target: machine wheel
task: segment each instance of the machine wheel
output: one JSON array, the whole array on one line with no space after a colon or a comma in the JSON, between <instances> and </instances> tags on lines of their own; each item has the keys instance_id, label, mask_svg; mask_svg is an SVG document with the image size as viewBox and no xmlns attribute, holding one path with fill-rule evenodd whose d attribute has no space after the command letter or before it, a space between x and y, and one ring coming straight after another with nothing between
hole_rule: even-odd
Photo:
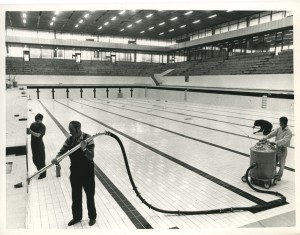
<instances>
[{"instance_id":1,"label":"machine wheel","mask_svg":"<svg viewBox=\"0 0 300 235\"><path fill-rule=\"evenodd\" d=\"M265 184L264 182L264 187L267 189L271 188L270 187L270 183L266 182Z\"/></svg>"},{"instance_id":2,"label":"machine wheel","mask_svg":"<svg viewBox=\"0 0 300 235\"><path fill-rule=\"evenodd\" d=\"M248 181L246 180L246 176L244 176L246 175L242 176L241 180L244 182Z\"/></svg>"},{"instance_id":3,"label":"machine wheel","mask_svg":"<svg viewBox=\"0 0 300 235\"><path fill-rule=\"evenodd\" d=\"M276 177L273 181L273 185L276 185L277 184L277 180Z\"/></svg>"}]
</instances>

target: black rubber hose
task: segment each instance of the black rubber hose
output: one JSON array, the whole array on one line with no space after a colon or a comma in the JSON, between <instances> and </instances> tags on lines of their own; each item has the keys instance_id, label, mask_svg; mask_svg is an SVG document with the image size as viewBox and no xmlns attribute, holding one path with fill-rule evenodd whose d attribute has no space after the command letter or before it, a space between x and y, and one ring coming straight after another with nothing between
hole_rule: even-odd
<instances>
[{"instance_id":1,"label":"black rubber hose","mask_svg":"<svg viewBox=\"0 0 300 235\"><path fill-rule=\"evenodd\" d=\"M210 214L223 213L239 211L255 211L259 210L272 208L281 205L285 203L285 197L282 195L276 192L272 192L260 190L257 189L252 186L249 181L248 178L249 171L253 168L258 166L254 164L247 169L246 173L246 177L248 185L253 189L258 192L271 194L282 197L280 199L263 204L249 207L233 207L217 209L210 210L192 211L182 211L178 210L174 211L170 210L164 210L156 207L150 204L142 197L140 192L138 191L133 179L131 173L128 162L126 153L123 145L119 137L112 133L108 131L106 131L106 135L108 135L116 139L120 146L123 156L127 172L128 175L132 186L134 191L141 201L143 203L151 209L160 212L169 214L186 215Z\"/></svg>"}]
</instances>

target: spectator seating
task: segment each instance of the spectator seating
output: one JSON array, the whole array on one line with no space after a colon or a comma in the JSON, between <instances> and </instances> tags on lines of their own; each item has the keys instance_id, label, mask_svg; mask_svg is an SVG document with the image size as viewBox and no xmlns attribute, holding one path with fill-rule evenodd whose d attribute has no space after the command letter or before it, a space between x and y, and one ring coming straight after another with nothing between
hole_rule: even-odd
<instances>
[{"instance_id":1,"label":"spectator seating","mask_svg":"<svg viewBox=\"0 0 300 235\"><path fill-rule=\"evenodd\" d=\"M84 60L77 64L74 60L62 59L45 59L33 58L29 61L23 61L23 58L17 57L6 57L6 74L19 74L42 75L66 75L109 76L150 76L161 73L169 69L175 69L165 76L207 75L219 75L252 74L270 74L293 73L293 50L285 50L276 55L273 53L257 53L246 55L238 55L227 58L229 59L217 58L213 58L201 61L194 61L174 63L164 64L140 62L123 62L119 61L114 64L109 61Z\"/></svg>"},{"instance_id":2,"label":"spectator seating","mask_svg":"<svg viewBox=\"0 0 300 235\"><path fill-rule=\"evenodd\" d=\"M273 57L266 61L261 63L258 63L247 71L246 73L259 74L278 74L293 73L293 50L285 50L278 53L278 55Z\"/></svg>"}]
</instances>

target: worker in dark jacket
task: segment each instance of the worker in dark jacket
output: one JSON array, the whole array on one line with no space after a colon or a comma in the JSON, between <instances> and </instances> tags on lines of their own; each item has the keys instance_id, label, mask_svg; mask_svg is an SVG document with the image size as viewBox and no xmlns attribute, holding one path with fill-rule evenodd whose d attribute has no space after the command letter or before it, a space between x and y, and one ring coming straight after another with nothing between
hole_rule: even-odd
<instances>
[{"instance_id":1,"label":"worker in dark jacket","mask_svg":"<svg viewBox=\"0 0 300 235\"><path fill-rule=\"evenodd\" d=\"M273 127L273 125L269 122L265 120L256 120L254 123L253 129L257 126L261 127L259 128L261 129L255 132L253 132L253 134L260 133L258 132L263 132L263 135L268 135L271 131Z\"/></svg>"},{"instance_id":2,"label":"worker in dark jacket","mask_svg":"<svg viewBox=\"0 0 300 235\"><path fill-rule=\"evenodd\" d=\"M95 185L94 164L93 160L94 156L94 143L93 139L88 142L84 141L91 136L81 131L81 123L77 121L72 121L69 125L69 129L71 136L67 138L57 155L51 162L55 164L58 164L57 158L73 148L79 144L81 147L71 154L69 155L71 162L70 172L71 171L70 179L72 190L72 209L73 219L67 224L70 226L75 224L81 221L82 217L82 187L85 191L86 195L89 220L89 225L91 226L95 224L97 215L95 205L94 199L95 191Z\"/></svg>"},{"instance_id":3,"label":"worker in dark jacket","mask_svg":"<svg viewBox=\"0 0 300 235\"><path fill-rule=\"evenodd\" d=\"M45 125L42 122L43 118L42 114L38 113L35 117L35 122L33 122L30 126L30 128L27 128L27 134L31 134L31 142L32 156L33 162L38 170L42 169L45 165L45 148L43 140L43 136L45 135L46 129ZM46 171L45 171L39 175L38 179L42 179L46 177Z\"/></svg>"}]
</instances>

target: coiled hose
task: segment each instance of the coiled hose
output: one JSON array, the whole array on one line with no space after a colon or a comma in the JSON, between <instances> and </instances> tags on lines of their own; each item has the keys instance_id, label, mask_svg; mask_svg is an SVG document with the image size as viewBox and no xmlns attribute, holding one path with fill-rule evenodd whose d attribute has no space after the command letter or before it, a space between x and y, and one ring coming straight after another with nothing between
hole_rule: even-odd
<instances>
[{"instance_id":1,"label":"coiled hose","mask_svg":"<svg viewBox=\"0 0 300 235\"><path fill-rule=\"evenodd\" d=\"M272 194L281 198L267 203L253 206L249 207L233 207L217 209L209 210L194 211L166 210L158 208L148 203L141 195L136 186L132 177L125 150L123 145L119 137L112 133L106 130L105 134L110 136L115 139L119 143L123 156L127 172L132 186L137 196L141 201L143 203L151 209L162 213L182 215L189 215L210 214L223 213L239 211L247 211L254 212L258 210L270 209L282 205L286 203L286 197L281 194L277 192L261 190L254 188L249 181L248 176L249 172L252 168L257 167L256 162L247 169L245 177L248 184L252 189L258 192L263 193Z\"/></svg>"}]
</instances>

